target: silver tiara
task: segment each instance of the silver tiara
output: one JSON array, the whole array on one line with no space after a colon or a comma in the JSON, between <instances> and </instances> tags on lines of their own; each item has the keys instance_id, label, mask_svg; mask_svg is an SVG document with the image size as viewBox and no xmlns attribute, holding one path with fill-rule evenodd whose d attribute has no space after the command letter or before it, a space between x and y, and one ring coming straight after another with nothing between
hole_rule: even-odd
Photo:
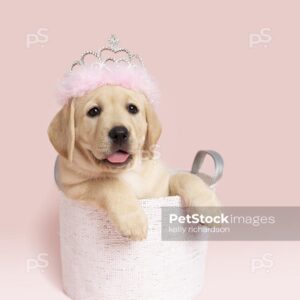
<instances>
[{"instance_id":1,"label":"silver tiara","mask_svg":"<svg viewBox=\"0 0 300 300\"><path fill-rule=\"evenodd\" d=\"M138 65L143 67L144 65L141 57L136 54L131 53L128 49L122 48L119 47L119 39L115 35L111 35L111 36L108 40L108 45L104 47L97 51L87 51L82 54L80 59L74 62L71 67L71 71L77 66L82 66L86 65L85 60L88 56L92 56L96 60L91 65L99 65L103 66L109 63L125 63L132 66L136 66ZM122 55L122 58L114 58L118 55Z\"/></svg>"}]
</instances>

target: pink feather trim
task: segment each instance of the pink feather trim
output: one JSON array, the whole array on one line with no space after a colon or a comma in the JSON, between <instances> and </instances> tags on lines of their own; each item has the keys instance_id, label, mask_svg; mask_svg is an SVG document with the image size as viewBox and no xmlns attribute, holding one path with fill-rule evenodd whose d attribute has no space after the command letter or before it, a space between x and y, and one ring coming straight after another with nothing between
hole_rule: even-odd
<instances>
[{"instance_id":1,"label":"pink feather trim","mask_svg":"<svg viewBox=\"0 0 300 300\"><path fill-rule=\"evenodd\" d=\"M71 72L65 74L65 75L59 84L57 92L59 101L61 104L65 104L70 98L82 96L89 91L101 86L108 85L116 85L141 92L147 97L150 102L158 102L159 98L159 91L157 86L146 70L142 67L136 66L130 66L123 64L119 64L115 63L108 66L102 66L96 67L91 65L78 67Z\"/></svg>"}]
</instances>

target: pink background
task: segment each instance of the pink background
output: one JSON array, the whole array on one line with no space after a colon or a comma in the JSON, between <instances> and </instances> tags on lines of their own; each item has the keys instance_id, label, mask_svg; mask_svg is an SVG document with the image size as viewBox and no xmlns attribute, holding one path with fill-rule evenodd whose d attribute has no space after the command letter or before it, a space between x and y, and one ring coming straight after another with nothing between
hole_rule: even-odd
<instances>
[{"instance_id":1,"label":"pink background","mask_svg":"<svg viewBox=\"0 0 300 300\"><path fill-rule=\"evenodd\" d=\"M0 299L67 299L61 291L58 239L57 192L53 180L53 164L56 155L46 136L47 126L59 107L54 97L54 88L57 81L83 51L102 47L111 33L118 34L122 45L140 54L149 70L160 84L163 97L157 108L163 124L163 133L160 143L163 160L174 168L189 169L197 149L215 149L223 155L226 164L224 177L218 186L218 194L224 205L299 205L300 194L299 185L300 150L299 135L299 71L300 35L299 1L265 1L261 0L235 1L129 1L86 1L79 3L72 1L29 1L8 1L2 10L1 25L1 44L2 104L0 112L2 145L1 154L2 193L0 212ZM300 261L299 242L212 242L209 251L205 286L201 299L266 299L299 298ZM46 28L47 41L28 45L27 37L42 28ZM273 263L252 272L251 267L254 260L260 259L270 253ZM28 270L26 264L46 252L47 264ZM270 40L263 36L261 44L249 44L264 27Z\"/></svg>"}]
</instances>

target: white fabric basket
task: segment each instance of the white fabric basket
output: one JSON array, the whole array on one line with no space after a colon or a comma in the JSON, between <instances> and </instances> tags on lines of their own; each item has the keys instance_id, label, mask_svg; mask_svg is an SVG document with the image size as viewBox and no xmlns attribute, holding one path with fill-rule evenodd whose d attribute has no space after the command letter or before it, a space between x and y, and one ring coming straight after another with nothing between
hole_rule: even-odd
<instances>
[{"instance_id":1,"label":"white fabric basket","mask_svg":"<svg viewBox=\"0 0 300 300\"><path fill-rule=\"evenodd\" d=\"M81 202L68 199L61 192L60 203L60 238L63 284L66 294L73 300L193 300L200 294L203 282L207 241L161 241L161 207L181 207L181 199L177 197L170 197L155 199L148 199L140 200L140 203L148 217L149 228L147 240L143 241L131 241L121 236L110 222L105 211L100 210ZM195 159L192 172L200 167L206 154L212 155L208 152L203 152L199 157ZM203 176L213 185L220 176L216 173L214 177ZM213 155L217 171L219 163L223 164L222 160L217 163Z\"/></svg>"}]
</instances>

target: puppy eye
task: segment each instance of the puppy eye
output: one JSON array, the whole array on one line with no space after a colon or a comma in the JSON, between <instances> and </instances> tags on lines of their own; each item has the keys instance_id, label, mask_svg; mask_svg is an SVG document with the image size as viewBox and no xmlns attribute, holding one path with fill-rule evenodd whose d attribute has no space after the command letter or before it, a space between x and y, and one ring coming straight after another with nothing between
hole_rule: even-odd
<instances>
[{"instance_id":1,"label":"puppy eye","mask_svg":"<svg viewBox=\"0 0 300 300\"><path fill-rule=\"evenodd\" d=\"M100 116L101 110L99 107L94 107L90 109L87 113L88 116L93 118L94 117L98 116L99 114Z\"/></svg>"},{"instance_id":2,"label":"puppy eye","mask_svg":"<svg viewBox=\"0 0 300 300\"><path fill-rule=\"evenodd\" d=\"M129 104L127 108L128 112L132 114L137 114L139 111L136 105L132 104Z\"/></svg>"}]
</instances>

